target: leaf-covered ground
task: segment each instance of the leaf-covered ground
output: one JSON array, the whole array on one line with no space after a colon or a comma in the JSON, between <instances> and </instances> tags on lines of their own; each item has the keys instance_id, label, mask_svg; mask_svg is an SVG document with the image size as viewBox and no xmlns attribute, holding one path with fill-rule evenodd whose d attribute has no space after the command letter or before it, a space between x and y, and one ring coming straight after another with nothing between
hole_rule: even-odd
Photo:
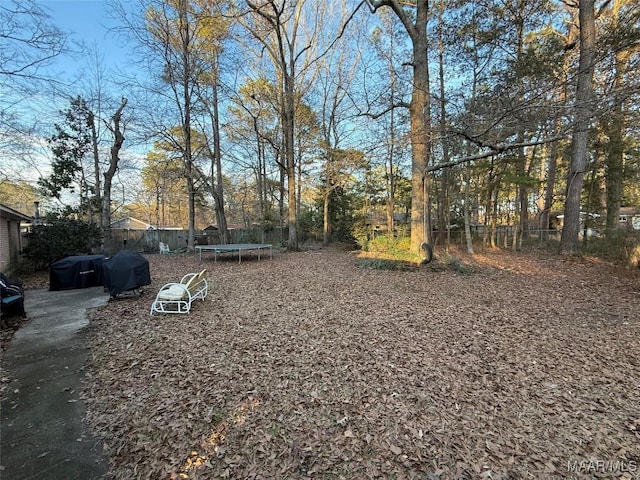
<instances>
[{"instance_id":1,"label":"leaf-covered ground","mask_svg":"<svg viewBox=\"0 0 640 480\"><path fill-rule=\"evenodd\" d=\"M455 268L394 271L357 268L355 255L334 248L308 252L275 254L273 260L201 260L191 255L149 256L153 284L141 298L113 301L93 313L89 334L93 362L85 396L89 404L88 421L104 439L115 477L121 480L191 478L275 479L636 478L640 473L640 278L595 261L505 253L481 255L464 261L475 271L464 274ZM161 285L204 267L209 269L210 290L206 301L196 303L189 315L149 315L150 302Z\"/></svg>"}]
</instances>

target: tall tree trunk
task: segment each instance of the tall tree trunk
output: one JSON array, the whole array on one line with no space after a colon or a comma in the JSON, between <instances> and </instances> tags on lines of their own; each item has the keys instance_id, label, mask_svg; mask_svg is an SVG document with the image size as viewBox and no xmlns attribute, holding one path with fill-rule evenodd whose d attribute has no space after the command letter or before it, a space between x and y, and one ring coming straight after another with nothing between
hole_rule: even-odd
<instances>
[{"instance_id":1,"label":"tall tree trunk","mask_svg":"<svg viewBox=\"0 0 640 480\"><path fill-rule=\"evenodd\" d=\"M387 156L386 181L386 222L388 235L393 239L395 232L395 217L394 219L395 207L396 177L395 159L396 143L397 139L396 130L396 114L395 109L391 109L389 120L389 146ZM388 73L390 77L390 96L391 102L394 102L396 93L397 75L393 60L393 53L395 46L395 38L393 34L390 37L390 42L388 68Z\"/></svg>"},{"instance_id":2,"label":"tall tree trunk","mask_svg":"<svg viewBox=\"0 0 640 480\"><path fill-rule=\"evenodd\" d=\"M286 171L284 167L278 162L279 168L279 196L278 203L281 232L284 225L285 211L284 206L284 202L286 194L285 179L286 181ZM281 239L284 243L284 234Z\"/></svg>"},{"instance_id":3,"label":"tall tree trunk","mask_svg":"<svg viewBox=\"0 0 640 480\"><path fill-rule=\"evenodd\" d=\"M526 156L524 147L517 148L517 168L518 182L517 189L519 212L519 224L514 233L514 242L513 246L515 250L517 245L516 240L517 230L520 229L521 237L527 235L528 231L528 218L529 214L528 203L529 188L527 178ZM518 64L522 61L524 42L524 19L519 11L516 16L517 28L517 32L516 60ZM523 143L525 138L525 126L521 124L518 125L517 139L518 143ZM518 85L518 102L522 104L524 96L524 87L521 81Z\"/></svg>"},{"instance_id":4,"label":"tall tree trunk","mask_svg":"<svg viewBox=\"0 0 640 480\"><path fill-rule=\"evenodd\" d=\"M119 159L119 153L123 145L125 139L121 127L122 112L127 104L127 99L123 97L120 106L112 117L112 124L111 129L114 139L110 152L110 158L109 167L104 174L104 187L102 199L101 223L103 226L104 237L105 241L109 240L111 236L110 222L111 216L111 198L112 182L118 167Z\"/></svg>"},{"instance_id":5,"label":"tall tree trunk","mask_svg":"<svg viewBox=\"0 0 640 480\"><path fill-rule=\"evenodd\" d=\"M541 216L539 228L544 231L543 235L546 239L550 225L550 215L553 203L555 188L558 157L558 141L552 143L552 145L549 151L549 161L547 169L547 175L544 196L544 203Z\"/></svg>"},{"instance_id":6,"label":"tall tree trunk","mask_svg":"<svg viewBox=\"0 0 640 480\"><path fill-rule=\"evenodd\" d=\"M474 254L472 237L470 225L470 212L470 173L467 167L464 171L464 203L463 208L465 236L466 240L467 253Z\"/></svg>"},{"instance_id":7,"label":"tall tree trunk","mask_svg":"<svg viewBox=\"0 0 640 480\"><path fill-rule=\"evenodd\" d=\"M195 185L194 178L195 170L193 164L191 133L191 85L190 46L191 36L187 14L187 0L179 0L179 33L181 37L181 62L182 60L181 71L182 101L183 113L182 125L184 141L183 150L188 199L188 228L187 251L194 251L195 235Z\"/></svg>"},{"instance_id":8,"label":"tall tree trunk","mask_svg":"<svg viewBox=\"0 0 640 480\"><path fill-rule=\"evenodd\" d=\"M561 239L560 254L565 255L575 255L579 249L578 237L580 225L580 216L581 196L584 180L584 171L587 163L589 131L589 126L592 113L592 104L595 44L595 29L594 0L579 0L580 52L576 97L575 114L575 123L572 138L571 158L567 180L567 191L564 212L564 222Z\"/></svg>"},{"instance_id":9,"label":"tall tree trunk","mask_svg":"<svg viewBox=\"0 0 640 480\"><path fill-rule=\"evenodd\" d=\"M548 230L550 230L550 215L554 200L558 161L561 160L559 149L559 141L553 141L549 149L549 156L544 194L544 202L539 227L543 232L540 237L548 238ZM554 123L554 132L558 135L561 128L561 123L560 119L556 119Z\"/></svg>"},{"instance_id":10,"label":"tall tree trunk","mask_svg":"<svg viewBox=\"0 0 640 480\"><path fill-rule=\"evenodd\" d=\"M284 98L283 113L282 117L284 149L286 166L288 211L288 248L292 250L298 250L297 219L296 170L294 144L294 102L293 79L289 72L284 72Z\"/></svg>"},{"instance_id":11,"label":"tall tree trunk","mask_svg":"<svg viewBox=\"0 0 640 480\"><path fill-rule=\"evenodd\" d=\"M418 0L415 26L411 33L411 37L413 48L413 87L410 108L411 138L412 149L411 162L412 203L411 212L411 251L418 253L423 242L432 243L429 206L428 202L429 186L426 170L431 152L431 128L429 74L427 53L428 49L427 40L428 0Z\"/></svg>"},{"instance_id":12,"label":"tall tree trunk","mask_svg":"<svg viewBox=\"0 0 640 480\"><path fill-rule=\"evenodd\" d=\"M258 117L252 114L252 124L256 139L256 146L257 164L255 169L257 192L261 218L261 221L264 225L266 218L266 208L267 202L266 189L265 152L264 143L259 130Z\"/></svg>"},{"instance_id":13,"label":"tall tree trunk","mask_svg":"<svg viewBox=\"0 0 640 480\"><path fill-rule=\"evenodd\" d=\"M517 186L519 223L515 230L520 232L520 236L525 237L527 236L529 223L528 218L529 214L528 201L529 191L528 182L524 180L527 175L526 160L526 155L523 146L517 150L518 166L518 171L519 181ZM524 135L522 129L518 134L519 143L524 141Z\"/></svg>"},{"instance_id":14,"label":"tall tree trunk","mask_svg":"<svg viewBox=\"0 0 640 480\"><path fill-rule=\"evenodd\" d=\"M542 211L540 228L546 231L550 230L550 215L554 201L558 162L562 160L559 141L553 141L550 148L549 160L545 191L544 196L544 206ZM567 79L569 70L569 56L565 56L564 65L562 71L562 78L559 103L563 106L566 105L568 96L568 83ZM554 136L559 137L563 127L561 118L557 117L554 121ZM575 41L576 33L576 27L570 24L566 42L570 44ZM544 238L548 238L547 231Z\"/></svg>"},{"instance_id":15,"label":"tall tree trunk","mask_svg":"<svg viewBox=\"0 0 640 480\"><path fill-rule=\"evenodd\" d=\"M329 245L331 238L331 227L329 211L331 191L333 191L329 189L323 194L323 245Z\"/></svg>"},{"instance_id":16,"label":"tall tree trunk","mask_svg":"<svg viewBox=\"0 0 640 480\"><path fill-rule=\"evenodd\" d=\"M386 219L388 235L393 238L395 229L395 221L394 217L395 205L395 189L396 183L395 174L396 176L394 161L395 163L395 144L396 140L395 129L395 114L392 109L390 116L390 126L389 130L390 146L388 153L388 159L386 177L387 196L386 199ZM391 82L394 83L395 79Z\"/></svg>"},{"instance_id":17,"label":"tall tree trunk","mask_svg":"<svg viewBox=\"0 0 640 480\"><path fill-rule=\"evenodd\" d=\"M91 136L92 152L94 163L95 189L96 205L102 205L102 189L100 165L99 158L97 128L96 130L95 115L90 110L88 116L88 121L91 132ZM100 220L100 227L103 231L109 227L109 225L104 223L104 217L101 211Z\"/></svg>"},{"instance_id":18,"label":"tall tree trunk","mask_svg":"<svg viewBox=\"0 0 640 480\"><path fill-rule=\"evenodd\" d=\"M432 234L429 207L429 188L427 168L431 152L431 123L427 32L429 4L428 0L415 0L415 14L407 12L398 0L367 0L374 13L379 8L385 6L391 8L403 25L411 40L412 48L413 85L409 110L410 119L411 157L411 181L412 191L411 214L411 252L418 253L423 242L432 243Z\"/></svg>"},{"instance_id":19,"label":"tall tree trunk","mask_svg":"<svg viewBox=\"0 0 640 480\"><path fill-rule=\"evenodd\" d=\"M215 181L212 173L212 182L214 185L212 192L215 204L215 211L220 241L223 245L229 243L227 222L224 205L224 194L221 157L219 111L218 88L217 74L212 86L213 102L213 137L214 147L213 151L214 155L215 175Z\"/></svg>"},{"instance_id":20,"label":"tall tree trunk","mask_svg":"<svg viewBox=\"0 0 640 480\"><path fill-rule=\"evenodd\" d=\"M624 176L624 110L622 101L618 100L611 114L611 119L606 129L609 139L606 154L606 235L610 236L618 230L618 221L622 196L622 187ZM624 82L624 75L628 52L617 52L615 56L615 76L613 88L617 93L622 90Z\"/></svg>"},{"instance_id":21,"label":"tall tree trunk","mask_svg":"<svg viewBox=\"0 0 640 480\"><path fill-rule=\"evenodd\" d=\"M438 1L438 20L439 24L438 33L438 54L439 76L440 112L440 133L442 148L442 163L449 163L449 146L445 136L447 121L445 95L446 97L444 67L444 40L443 36L444 22L444 2ZM438 204L438 236L436 241L438 244L445 243L448 249L449 243L449 171L449 167L445 167L442 172L441 181L440 196Z\"/></svg>"},{"instance_id":22,"label":"tall tree trunk","mask_svg":"<svg viewBox=\"0 0 640 480\"><path fill-rule=\"evenodd\" d=\"M266 21L274 34L272 45L268 40L253 32L256 37L265 47L277 71L280 102L279 106L282 137L284 171L287 181L288 233L288 249L298 250L297 219L297 214L295 136L295 86L296 64L298 57L296 50L296 33L289 39L286 28L289 21L295 33L300 21L302 9L304 2L299 2L295 5L294 12L291 18L286 18L284 4L281 9L273 0L262 3L246 0L247 4L252 11Z\"/></svg>"}]
</instances>

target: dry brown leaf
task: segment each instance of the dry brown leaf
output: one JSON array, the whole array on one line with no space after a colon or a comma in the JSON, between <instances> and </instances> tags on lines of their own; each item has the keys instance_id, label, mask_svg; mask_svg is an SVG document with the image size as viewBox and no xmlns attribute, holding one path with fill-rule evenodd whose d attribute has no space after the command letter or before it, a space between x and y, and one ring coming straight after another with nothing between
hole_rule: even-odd
<instances>
[{"instance_id":1,"label":"dry brown leaf","mask_svg":"<svg viewBox=\"0 0 640 480\"><path fill-rule=\"evenodd\" d=\"M425 268L408 273L357 269L353 254L326 248L315 253L276 254L273 260L200 262L194 255L149 256L152 278L149 296L111 303L93 313L89 332L92 362L84 396L88 404L87 421L105 440L115 479L172 479L195 450L204 460L189 470L190 478L303 479L315 474L335 478L472 478L490 470L493 478L538 478L567 476L568 460L598 458L626 460L640 458L638 404L640 379L640 306L637 300L640 282L598 263L562 260L556 257L485 253L463 260L474 265L476 274L462 275ZM210 270L210 293L205 302L197 302L188 316L148 316L150 297L163 284L204 266Z\"/></svg>"}]
</instances>

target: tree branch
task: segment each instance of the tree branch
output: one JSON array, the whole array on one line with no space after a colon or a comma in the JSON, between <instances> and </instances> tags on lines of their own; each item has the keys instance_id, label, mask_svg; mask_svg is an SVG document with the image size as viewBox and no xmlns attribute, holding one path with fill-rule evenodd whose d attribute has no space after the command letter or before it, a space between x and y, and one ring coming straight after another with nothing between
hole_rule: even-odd
<instances>
[{"instance_id":1,"label":"tree branch","mask_svg":"<svg viewBox=\"0 0 640 480\"><path fill-rule=\"evenodd\" d=\"M568 138L565 134L564 136L556 136L537 141L525 142L509 144L500 144L488 147L488 151L450 161L429 166L425 169L425 173L436 171L446 168L455 166L490 157L502 153L524 147L540 145L550 143Z\"/></svg>"}]
</instances>

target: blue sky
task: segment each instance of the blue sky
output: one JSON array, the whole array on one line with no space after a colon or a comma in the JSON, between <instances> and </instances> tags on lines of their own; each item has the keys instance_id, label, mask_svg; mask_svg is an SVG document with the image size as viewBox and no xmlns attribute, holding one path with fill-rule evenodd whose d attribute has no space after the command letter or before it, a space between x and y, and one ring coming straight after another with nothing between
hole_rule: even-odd
<instances>
[{"instance_id":1,"label":"blue sky","mask_svg":"<svg viewBox=\"0 0 640 480\"><path fill-rule=\"evenodd\" d=\"M102 0L39 0L38 4L44 7L47 13L51 16L51 20L57 27L71 35L71 39L76 42L82 42L91 47L97 46L98 52L104 56L104 67L109 68L124 64L127 59L127 52L121 45L119 40L108 30L117 23L109 17L106 2ZM56 66L76 70L87 66L85 62L59 58Z\"/></svg>"},{"instance_id":2,"label":"blue sky","mask_svg":"<svg viewBox=\"0 0 640 480\"><path fill-rule=\"evenodd\" d=\"M0 97L4 102L0 108L7 108L16 113L23 124L30 128L37 125L38 130L30 138L29 156L15 160L11 165L12 174L15 178L35 183L38 177L49 174L50 149L45 140L53 131L53 123L60 120L60 111L69 107L67 96L88 95L88 88L96 88L91 79L96 67L95 57L85 55L59 55L49 63L37 68L37 75L43 79L53 79L57 82L40 82L38 91L25 96L19 88L9 92L5 97L5 90L0 90ZM69 46L79 53L78 43L82 43L91 48L95 47L99 55L103 57L101 68L105 76L103 88L110 89L112 73L119 69L124 69L130 62L131 55L130 49L122 45L122 41L109 31L117 22L109 17L106 0L36 0L37 5L49 16L48 22L71 36ZM0 149L0 168L5 169L8 162ZM117 91L115 98L119 100L121 92Z\"/></svg>"}]
</instances>

